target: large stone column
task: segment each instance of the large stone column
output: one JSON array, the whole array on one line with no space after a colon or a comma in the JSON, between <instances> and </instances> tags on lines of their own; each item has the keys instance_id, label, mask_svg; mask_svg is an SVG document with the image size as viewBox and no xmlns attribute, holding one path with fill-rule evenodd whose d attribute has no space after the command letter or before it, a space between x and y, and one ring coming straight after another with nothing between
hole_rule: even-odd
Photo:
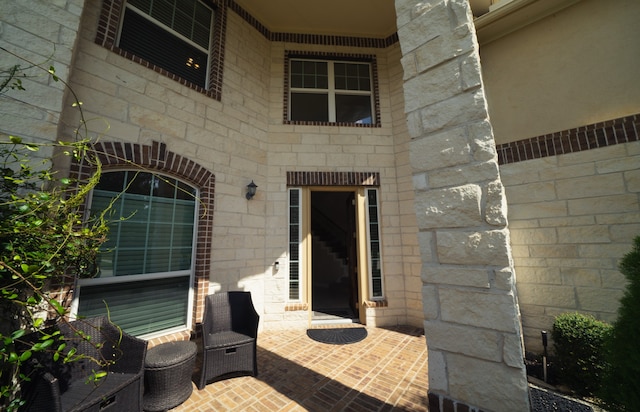
<instances>
[{"instance_id":1,"label":"large stone column","mask_svg":"<svg viewBox=\"0 0 640 412\"><path fill-rule=\"evenodd\" d=\"M523 360L522 335L515 290L515 280L507 226L505 196L499 173L494 141L482 83L477 41L468 0L395 0L404 74L405 107L411 140L410 151L422 261L422 294L425 320L424 324L429 356L429 399L431 412L443 410L529 411L528 388Z\"/></svg>"}]
</instances>

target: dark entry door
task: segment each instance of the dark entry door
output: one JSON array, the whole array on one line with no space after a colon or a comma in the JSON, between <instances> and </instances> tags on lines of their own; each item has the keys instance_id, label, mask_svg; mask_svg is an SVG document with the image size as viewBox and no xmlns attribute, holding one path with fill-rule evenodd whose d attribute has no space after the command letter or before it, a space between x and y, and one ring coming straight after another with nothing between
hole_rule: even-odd
<instances>
[{"instance_id":1,"label":"dark entry door","mask_svg":"<svg viewBox=\"0 0 640 412\"><path fill-rule=\"evenodd\" d=\"M356 226L354 196L354 192L344 191L312 191L311 196L312 267L312 307L314 319L335 317L351 319L358 319L357 306L357 258L355 236Z\"/></svg>"}]
</instances>

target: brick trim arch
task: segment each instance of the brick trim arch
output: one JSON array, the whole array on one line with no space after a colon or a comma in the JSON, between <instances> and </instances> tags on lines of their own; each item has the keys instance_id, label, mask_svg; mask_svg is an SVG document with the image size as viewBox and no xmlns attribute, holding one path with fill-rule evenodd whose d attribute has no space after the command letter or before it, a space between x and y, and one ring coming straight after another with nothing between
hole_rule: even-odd
<instances>
[{"instance_id":1,"label":"brick trim arch","mask_svg":"<svg viewBox=\"0 0 640 412\"><path fill-rule=\"evenodd\" d=\"M197 227L197 235L194 290L193 324L202 320L204 305L204 299L208 293L209 286L210 254L212 243L215 178L213 173L199 164L183 156L167 150L166 144L155 141L150 145L120 142L100 142L93 144L90 156L94 156L102 165L103 171L126 168L138 168L153 172L158 172L175 177L190 183L199 190L199 215ZM96 170L96 166L85 157L79 162L72 162L70 170L70 177L85 182Z\"/></svg>"}]
</instances>

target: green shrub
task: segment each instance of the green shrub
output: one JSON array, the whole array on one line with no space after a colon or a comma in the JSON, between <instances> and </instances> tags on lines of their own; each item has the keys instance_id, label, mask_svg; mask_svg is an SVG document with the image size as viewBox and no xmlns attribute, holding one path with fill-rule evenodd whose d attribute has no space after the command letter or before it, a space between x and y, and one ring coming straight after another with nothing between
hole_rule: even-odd
<instances>
[{"instance_id":1,"label":"green shrub","mask_svg":"<svg viewBox=\"0 0 640 412\"><path fill-rule=\"evenodd\" d=\"M610 325L596 319L592 316L578 313L567 313L557 316L553 325L552 336L558 370L559 380L581 396L591 395L598 391L601 385L605 368L604 361L604 342L611 329Z\"/></svg>"},{"instance_id":2,"label":"green shrub","mask_svg":"<svg viewBox=\"0 0 640 412\"><path fill-rule=\"evenodd\" d=\"M640 236L635 238L632 250L624 256L619 266L620 271L626 278L628 282L625 292L621 300L617 318L613 325L612 332L605 345L608 368L606 372L600 397L609 404L611 410L640 411L640 261Z\"/></svg>"}]
</instances>

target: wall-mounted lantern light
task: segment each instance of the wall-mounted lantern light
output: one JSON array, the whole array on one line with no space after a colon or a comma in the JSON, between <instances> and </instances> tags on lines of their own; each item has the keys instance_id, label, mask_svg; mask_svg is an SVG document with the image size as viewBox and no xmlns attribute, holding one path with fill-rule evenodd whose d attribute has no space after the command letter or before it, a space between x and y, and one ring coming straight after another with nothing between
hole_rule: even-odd
<instances>
[{"instance_id":1,"label":"wall-mounted lantern light","mask_svg":"<svg viewBox=\"0 0 640 412\"><path fill-rule=\"evenodd\" d=\"M246 198L248 200L250 200L255 196L256 192L258 186L252 180L250 184L247 185L247 189Z\"/></svg>"}]
</instances>

